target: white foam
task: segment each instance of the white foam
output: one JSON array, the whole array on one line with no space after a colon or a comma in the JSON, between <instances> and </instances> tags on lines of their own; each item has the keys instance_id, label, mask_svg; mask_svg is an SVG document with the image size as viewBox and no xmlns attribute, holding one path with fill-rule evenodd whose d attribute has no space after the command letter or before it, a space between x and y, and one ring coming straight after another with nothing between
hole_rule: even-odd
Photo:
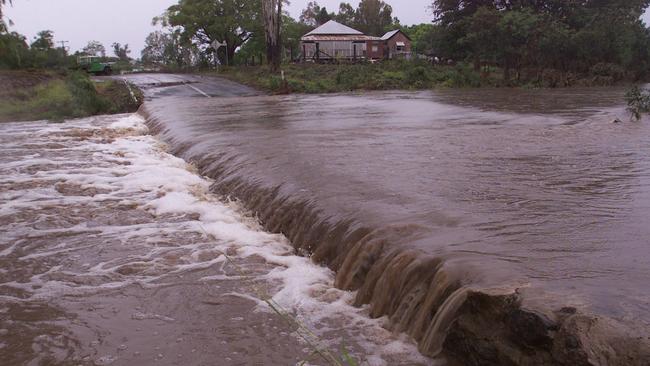
<instances>
[{"instance_id":1,"label":"white foam","mask_svg":"<svg viewBox=\"0 0 650 366\"><path fill-rule=\"evenodd\" d=\"M21 195L4 194L1 214L51 206L98 205L108 202L125 205L134 205L158 217L174 216L180 219L150 224L119 225L83 223L66 229L30 230L34 236L57 232L82 232L94 229L119 242L132 242L131 238L141 238L142 247L176 233L193 233L204 240L175 243L173 247L148 247L145 252L138 252L116 259L84 264L82 273L72 273L55 266L47 272L32 277L29 283L8 282L3 285L24 290L33 294L31 299L46 299L68 294L92 293L124 287L137 282L143 287L154 286L164 276L179 275L213 267L230 265L223 254L202 260L200 254L211 250L224 253L235 250L238 258L261 257L274 268L257 277L269 283L274 301L298 317L305 324L324 333L330 330L345 332L345 326L354 325L354 341L365 347L364 365L384 365L390 357L429 365L431 360L420 356L414 343L403 336L396 336L381 327L383 319L370 320L365 309L351 306L355 294L333 288L334 272L313 263L310 259L293 255L293 248L284 236L265 232L261 226L235 203L223 203L208 191L212 181L196 174L194 168L181 159L167 153L161 143L152 136L142 135L147 129L142 118L136 114L112 119L106 127L96 120L79 120L69 125L48 125L33 134L47 140L53 134L72 129L106 129L125 132L110 143L101 143L91 139L65 148L88 158L77 163L53 158L34 157L10 163L13 170L31 166L69 163L75 170L62 166L15 178L26 182L62 182L77 185L82 189L99 189L103 191L93 196L66 196L51 188L26 189ZM56 247L21 257L23 261L66 253L71 256L89 246ZM203 282L236 280L244 277L224 274L199 278ZM260 311L268 311L267 303L249 293L229 294L255 300ZM130 276L122 276L116 272L125 265L145 269ZM14 243L0 251L0 257L14 253L20 244ZM108 279L100 284L84 284L84 277L90 281L99 277ZM178 260L172 264L165 260L165 255L177 254ZM121 164L108 164L110 160Z\"/></svg>"}]
</instances>

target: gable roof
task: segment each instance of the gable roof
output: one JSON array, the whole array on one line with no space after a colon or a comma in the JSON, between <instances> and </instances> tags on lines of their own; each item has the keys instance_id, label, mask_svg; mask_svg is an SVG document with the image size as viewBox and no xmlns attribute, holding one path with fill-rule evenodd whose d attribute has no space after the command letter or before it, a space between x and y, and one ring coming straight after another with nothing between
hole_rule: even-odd
<instances>
[{"instance_id":1,"label":"gable roof","mask_svg":"<svg viewBox=\"0 0 650 366\"><path fill-rule=\"evenodd\" d=\"M339 23L333 20L331 20L310 32L304 36L317 35L363 35L363 33L354 29Z\"/></svg>"},{"instance_id":2,"label":"gable roof","mask_svg":"<svg viewBox=\"0 0 650 366\"><path fill-rule=\"evenodd\" d=\"M385 35L381 37L381 40L386 41L390 39L396 35L401 32L407 39L411 40L411 39L408 35L401 31L402 30L397 29L386 33Z\"/></svg>"}]
</instances>

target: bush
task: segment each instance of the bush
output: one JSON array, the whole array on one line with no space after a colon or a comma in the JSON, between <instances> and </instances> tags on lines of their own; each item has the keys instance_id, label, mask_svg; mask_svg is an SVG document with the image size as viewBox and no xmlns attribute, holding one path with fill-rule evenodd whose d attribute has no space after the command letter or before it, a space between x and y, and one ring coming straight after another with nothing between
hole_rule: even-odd
<instances>
[{"instance_id":1,"label":"bush","mask_svg":"<svg viewBox=\"0 0 650 366\"><path fill-rule=\"evenodd\" d=\"M5 79L12 79L12 85L19 86L6 93L3 93L0 99L0 121L16 121L46 119L58 121L68 118L74 118L106 113L124 113L136 111L143 99L141 92L134 86L134 91L138 101L134 101L128 87L119 81L108 81L97 87L88 77L85 73L77 72L66 75L49 74L44 76L39 74L12 72L13 78L8 75L4 75Z\"/></svg>"},{"instance_id":2,"label":"bush","mask_svg":"<svg viewBox=\"0 0 650 366\"><path fill-rule=\"evenodd\" d=\"M74 100L76 109L71 116L76 117L98 114L109 109L109 103L98 95L97 91L94 84L84 72L72 72L65 80Z\"/></svg>"},{"instance_id":3,"label":"bush","mask_svg":"<svg viewBox=\"0 0 650 366\"><path fill-rule=\"evenodd\" d=\"M644 89L643 90L636 86L627 91L625 97L628 106L628 110L636 120L641 119L642 114L650 112L650 90Z\"/></svg>"},{"instance_id":4,"label":"bush","mask_svg":"<svg viewBox=\"0 0 650 366\"><path fill-rule=\"evenodd\" d=\"M626 71L620 66L615 64L609 63L599 63L593 66L592 66L590 71L591 75L597 77L609 80L619 81L625 78Z\"/></svg>"},{"instance_id":5,"label":"bush","mask_svg":"<svg viewBox=\"0 0 650 366\"><path fill-rule=\"evenodd\" d=\"M406 82L418 88L424 87L430 80L429 71L423 66L416 66L407 70L406 75Z\"/></svg>"}]
</instances>

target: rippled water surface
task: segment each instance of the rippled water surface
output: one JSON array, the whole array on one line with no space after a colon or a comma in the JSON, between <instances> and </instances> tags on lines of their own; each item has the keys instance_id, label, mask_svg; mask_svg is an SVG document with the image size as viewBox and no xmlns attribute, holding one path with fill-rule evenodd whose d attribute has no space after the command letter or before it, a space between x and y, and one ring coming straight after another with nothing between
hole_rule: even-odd
<instances>
[{"instance_id":1,"label":"rippled water surface","mask_svg":"<svg viewBox=\"0 0 650 366\"><path fill-rule=\"evenodd\" d=\"M650 124L629 122L622 102L624 93L618 89L572 89L556 91L490 90L485 89L410 93L395 92L321 96L252 97L223 99L180 98L175 100L153 100L148 106L153 119L162 123L164 135L185 157L213 161L221 179L241 179L261 187L278 188L282 194L308 202L330 221L351 221L363 227L401 227L404 233L392 243L440 256L462 269L467 283L512 283L557 294L562 301L622 319L650 323ZM611 123L618 117L623 123Z\"/></svg>"}]
</instances>

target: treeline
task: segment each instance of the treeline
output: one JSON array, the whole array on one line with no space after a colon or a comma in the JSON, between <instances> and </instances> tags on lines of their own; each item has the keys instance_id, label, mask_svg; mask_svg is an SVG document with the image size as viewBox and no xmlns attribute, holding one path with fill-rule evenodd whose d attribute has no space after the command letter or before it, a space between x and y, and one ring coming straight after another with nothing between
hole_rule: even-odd
<instances>
[{"instance_id":1,"label":"treeline","mask_svg":"<svg viewBox=\"0 0 650 366\"><path fill-rule=\"evenodd\" d=\"M128 56L131 52L128 44L112 43L112 49L114 56L107 56L106 48L99 41L91 41L81 50L69 55L67 49L55 45L53 31L45 30L38 33L32 42L28 42L26 37L16 32L0 32L0 69L66 69L76 67L78 56L98 56L101 61L114 63L114 70L130 69L132 59Z\"/></svg>"},{"instance_id":2,"label":"treeline","mask_svg":"<svg viewBox=\"0 0 650 366\"><path fill-rule=\"evenodd\" d=\"M571 82L566 79L572 75L589 75L596 78L601 78L603 83L624 79L642 79L647 77L650 66L650 32L640 18L650 4L650 0L434 0L432 4L436 23L426 35L430 54L443 59L472 62L476 68L485 70L495 66L503 70L504 80L537 79L559 84Z\"/></svg>"},{"instance_id":3,"label":"treeline","mask_svg":"<svg viewBox=\"0 0 650 366\"><path fill-rule=\"evenodd\" d=\"M38 68L51 68L66 67L73 61L68 58L67 52L63 49L54 47L54 37L52 31L41 31L31 43L28 43L26 37L16 32L7 32L6 27L4 32L0 31L0 68L5 69Z\"/></svg>"},{"instance_id":4,"label":"treeline","mask_svg":"<svg viewBox=\"0 0 650 366\"><path fill-rule=\"evenodd\" d=\"M9 30L9 26L3 17L3 6L12 1L0 0L0 69L68 69L76 66L78 56L86 55L100 57L103 62L111 62L116 64L114 68L118 70L130 68L131 62L129 45L117 43L111 45L114 57L108 56L104 45L97 41L91 41L83 49L71 55L65 47L57 47L54 40L54 33L50 30L44 30L38 33L30 43L24 35Z\"/></svg>"}]
</instances>

